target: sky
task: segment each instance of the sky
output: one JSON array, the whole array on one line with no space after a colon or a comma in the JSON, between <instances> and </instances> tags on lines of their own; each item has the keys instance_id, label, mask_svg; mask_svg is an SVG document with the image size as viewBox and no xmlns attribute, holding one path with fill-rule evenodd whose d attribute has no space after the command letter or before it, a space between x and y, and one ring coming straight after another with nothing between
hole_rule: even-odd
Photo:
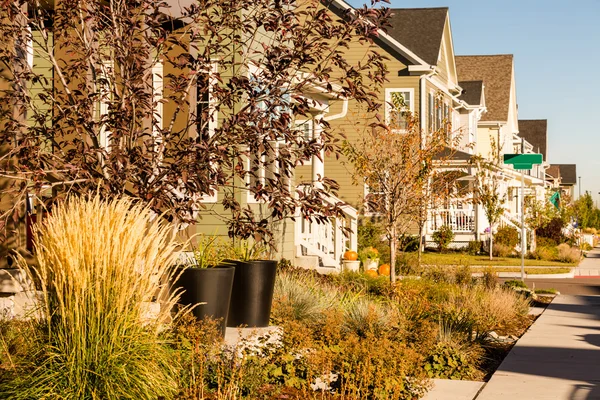
<instances>
[{"instance_id":1,"label":"sky","mask_svg":"<svg viewBox=\"0 0 600 400\"><path fill-rule=\"evenodd\" d=\"M581 192L590 191L593 198L600 205L600 122L600 63L600 0L577 0L573 1L538 0L390 0L389 8L449 7L455 55L503 54L514 54L516 84L519 119L548 119L548 163L577 164L577 173L581 178ZM364 0L349 0L354 7L364 4Z\"/></svg>"}]
</instances>

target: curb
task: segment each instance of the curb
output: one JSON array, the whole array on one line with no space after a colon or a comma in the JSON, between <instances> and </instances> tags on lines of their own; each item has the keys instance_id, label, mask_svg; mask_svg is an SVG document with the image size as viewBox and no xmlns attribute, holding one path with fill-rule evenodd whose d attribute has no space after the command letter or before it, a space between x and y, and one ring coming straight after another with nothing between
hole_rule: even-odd
<instances>
[{"instance_id":1,"label":"curb","mask_svg":"<svg viewBox=\"0 0 600 400\"><path fill-rule=\"evenodd\" d=\"M571 279L576 277L574 271L572 271L568 273L552 274L529 274L525 273L525 278L528 279ZM520 278L522 273L518 272L498 272L497 274L498 278ZM476 272L471 275L474 277L479 277L483 276L483 272Z\"/></svg>"}]
</instances>

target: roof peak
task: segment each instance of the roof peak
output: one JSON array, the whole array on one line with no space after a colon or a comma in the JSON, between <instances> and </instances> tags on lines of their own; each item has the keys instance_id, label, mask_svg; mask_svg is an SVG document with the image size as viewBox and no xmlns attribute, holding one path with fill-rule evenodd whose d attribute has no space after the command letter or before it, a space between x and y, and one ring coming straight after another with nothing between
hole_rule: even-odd
<instances>
[{"instance_id":1,"label":"roof peak","mask_svg":"<svg viewBox=\"0 0 600 400\"><path fill-rule=\"evenodd\" d=\"M391 11L398 10L441 10L439 9L449 10L449 7L447 6L444 6L440 7L406 7L390 8Z\"/></svg>"},{"instance_id":2,"label":"roof peak","mask_svg":"<svg viewBox=\"0 0 600 400\"><path fill-rule=\"evenodd\" d=\"M493 57L507 57L514 58L514 54L484 54L480 55L455 55L455 57L467 58L468 57L474 58Z\"/></svg>"}]
</instances>

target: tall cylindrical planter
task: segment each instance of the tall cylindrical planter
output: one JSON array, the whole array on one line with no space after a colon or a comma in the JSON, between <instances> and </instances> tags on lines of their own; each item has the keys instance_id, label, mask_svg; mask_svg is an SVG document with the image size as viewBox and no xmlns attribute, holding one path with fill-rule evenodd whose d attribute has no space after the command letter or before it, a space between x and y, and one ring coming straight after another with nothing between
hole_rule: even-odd
<instances>
[{"instance_id":1,"label":"tall cylindrical planter","mask_svg":"<svg viewBox=\"0 0 600 400\"><path fill-rule=\"evenodd\" d=\"M223 265L210 268L186 268L184 271L178 270L179 277L173 285L173 289L181 288L183 291L180 298L179 303L183 305L195 306L192 311L193 315L197 318L201 320L208 317L219 321L219 327L222 335L224 338L228 315L233 284L235 273L235 267L231 265Z\"/></svg>"},{"instance_id":2,"label":"tall cylindrical planter","mask_svg":"<svg viewBox=\"0 0 600 400\"><path fill-rule=\"evenodd\" d=\"M227 326L231 327L235 327L243 325L250 327L266 327L269 323L272 302L274 289L277 265L277 261L267 260L256 260L252 261L235 261L236 269L230 306Z\"/></svg>"}]
</instances>

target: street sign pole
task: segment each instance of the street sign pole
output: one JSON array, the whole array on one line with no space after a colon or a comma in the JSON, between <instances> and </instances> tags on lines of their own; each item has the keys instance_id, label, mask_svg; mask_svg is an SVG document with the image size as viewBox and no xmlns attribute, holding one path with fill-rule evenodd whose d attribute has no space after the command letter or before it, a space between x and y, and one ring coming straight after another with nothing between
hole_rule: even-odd
<instances>
[{"instance_id":1,"label":"street sign pole","mask_svg":"<svg viewBox=\"0 0 600 400\"><path fill-rule=\"evenodd\" d=\"M521 170L521 200L520 198L521 207L520 205L521 211L521 281L524 282L525 272L524 268L525 248L526 240L525 235L524 214L525 216L524 203L524 189L525 191L524 182L524 170Z\"/></svg>"},{"instance_id":2,"label":"street sign pole","mask_svg":"<svg viewBox=\"0 0 600 400\"><path fill-rule=\"evenodd\" d=\"M524 269L525 246L526 244L524 218L525 214L524 205L524 195L525 191L524 180L524 170L528 170L532 169L534 165L542 164L543 158L542 154L504 154L504 163L513 165L514 169L521 171L521 197L520 201L521 207L521 281L524 281L525 272ZM524 150L522 144L522 153Z\"/></svg>"}]
</instances>

